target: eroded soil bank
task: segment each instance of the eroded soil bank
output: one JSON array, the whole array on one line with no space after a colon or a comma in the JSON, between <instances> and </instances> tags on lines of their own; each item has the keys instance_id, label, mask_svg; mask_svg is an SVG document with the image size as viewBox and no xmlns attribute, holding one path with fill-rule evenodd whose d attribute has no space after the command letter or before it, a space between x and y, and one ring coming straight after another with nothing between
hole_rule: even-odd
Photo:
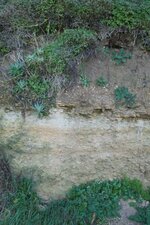
<instances>
[{"instance_id":1,"label":"eroded soil bank","mask_svg":"<svg viewBox=\"0 0 150 225\"><path fill-rule=\"evenodd\" d=\"M38 181L37 189L39 194L45 199L52 198L58 198L64 196L66 191L73 185L95 179L111 179L117 177L128 176L132 178L136 177L142 181L145 185L150 185L150 122L148 119L136 118L122 118L118 116L110 116L109 112L102 112L94 114L90 117L78 115L73 115L65 110L60 108L51 111L49 116L45 118L39 119L32 113L27 113L25 120L19 112L7 112L2 109L0 110L1 126L1 140L8 143L11 148L7 153L10 156L12 169L16 172L22 171L25 174L33 173L34 178Z\"/></svg>"}]
</instances>

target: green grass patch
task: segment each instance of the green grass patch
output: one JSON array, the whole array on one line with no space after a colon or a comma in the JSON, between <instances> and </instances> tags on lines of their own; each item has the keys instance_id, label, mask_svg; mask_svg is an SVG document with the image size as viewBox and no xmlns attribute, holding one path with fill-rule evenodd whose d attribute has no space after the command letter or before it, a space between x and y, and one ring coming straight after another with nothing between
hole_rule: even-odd
<instances>
[{"instance_id":1,"label":"green grass patch","mask_svg":"<svg viewBox=\"0 0 150 225\"><path fill-rule=\"evenodd\" d=\"M14 191L9 193L9 200L0 220L0 225L30 225L34 224L49 225L78 225L90 225L93 220L95 224L102 224L109 218L115 217L119 215L119 201L121 198L126 199L134 199L139 200L143 199L144 193L147 192L147 197L150 201L150 192L144 189L140 181L135 179L131 180L127 178L121 180L117 179L110 181L94 181L74 187L66 194L66 198L59 200L52 201L46 205L39 199L36 193L33 189L33 185L31 181L24 178L19 178L16 180L14 180Z\"/></svg>"}]
</instances>

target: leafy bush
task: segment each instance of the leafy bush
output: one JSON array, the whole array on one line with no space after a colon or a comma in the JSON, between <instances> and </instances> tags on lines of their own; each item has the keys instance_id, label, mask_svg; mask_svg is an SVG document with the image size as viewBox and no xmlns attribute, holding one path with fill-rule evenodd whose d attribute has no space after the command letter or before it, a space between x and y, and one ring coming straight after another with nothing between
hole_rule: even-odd
<instances>
[{"instance_id":1,"label":"leafy bush","mask_svg":"<svg viewBox=\"0 0 150 225\"><path fill-rule=\"evenodd\" d=\"M105 23L110 26L115 27L122 27L130 29L137 29L148 30L150 23L150 4L149 0L135 1L117 0L75 0L77 1L69 0L43 0L45 1L35 0L27 1L19 0L15 1L11 0L8 2L14 7L11 7L15 9L10 21L14 28L34 29L43 30L48 33L51 33L57 30L61 31L65 28L82 27L89 27L95 28L99 27L100 23Z\"/></svg>"},{"instance_id":2,"label":"leafy bush","mask_svg":"<svg viewBox=\"0 0 150 225\"><path fill-rule=\"evenodd\" d=\"M86 50L95 47L96 41L96 37L95 33L89 30L81 29L67 29L53 42L48 46L47 45L44 49L45 59L49 61L48 71L54 75L55 74L61 74L67 71L69 64L69 62L75 60L77 56L78 56Z\"/></svg>"},{"instance_id":3,"label":"leafy bush","mask_svg":"<svg viewBox=\"0 0 150 225\"><path fill-rule=\"evenodd\" d=\"M128 88L124 87L119 87L115 89L114 94L115 94L115 98L117 105L125 104L126 106L130 108L134 106L135 104L136 95L135 95L130 92L129 92Z\"/></svg>"},{"instance_id":4,"label":"leafy bush","mask_svg":"<svg viewBox=\"0 0 150 225\"><path fill-rule=\"evenodd\" d=\"M148 30L148 28L150 25L150 2L148 1L125 1L121 1L123 0L114 2L114 5L110 19L107 20L107 24L112 27L118 27L125 28L130 29L128 30L135 29Z\"/></svg>"}]
</instances>

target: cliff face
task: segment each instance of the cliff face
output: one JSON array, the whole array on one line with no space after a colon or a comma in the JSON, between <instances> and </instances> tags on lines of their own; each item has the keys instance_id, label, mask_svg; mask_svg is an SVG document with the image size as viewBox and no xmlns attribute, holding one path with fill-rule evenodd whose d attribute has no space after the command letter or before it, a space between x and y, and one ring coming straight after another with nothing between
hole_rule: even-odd
<instances>
[{"instance_id":1,"label":"cliff face","mask_svg":"<svg viewBox=\"0 0 150 225\"><path fill-rule=\"evenodd\" d=\"M89 116L69 113L66 109L58 108L50 112L48 118L38 119L36 115L27 113L25 121L19 112L7 112L2 109L0 113L1 123L1 140L8 143L11 149L7 152L10 158L11 166L16 173L21 172L27 175L29 171L38 182L37 189L39 194L45 199L52 198L58 198L64 195L67 190L73 185L95 179L110 179L124 176L135 177L141 180L146 185L150 185L150 121L141 117L135 118L126 118L122 116L115 116L109 112L98 112Z\"/></svg>"}]
</instances>

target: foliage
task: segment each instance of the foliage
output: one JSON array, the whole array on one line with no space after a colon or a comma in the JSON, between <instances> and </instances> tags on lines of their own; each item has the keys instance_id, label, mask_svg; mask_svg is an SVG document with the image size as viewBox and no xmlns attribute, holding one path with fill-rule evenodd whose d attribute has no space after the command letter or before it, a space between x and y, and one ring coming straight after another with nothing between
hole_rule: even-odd
<instances>
[{"instance_id":1,"label":"foliage","mask_svg":"<svg viewBox=\"0 0 150 225\"><path fill-rule=\"evenodd\" d=\"M23 65L24 67L23 63L18 61L18 62L15 63L10 66L10 70L9 71L10 75L14 76L15 77L21 77L23 74L24 69Z\"/></svg>"},{"instance_id":2,"label":"foliage","mask_svg":"<svg viewBox=\"0 0 150 225\"><path fill-rule=\"evenodd\" d=\"M67 82L75 71L75 66L80 59L84 57L84 52L94 48L96 44L96 37L95 33L89 30L81 29L67 29L49 44L42 48L38 48L34 53L27 56L23 61L19 61L11 65L9 72L12 79L10 83L12 89L12 93L16 100L20 102L21 104L25 103L29 108L33 108L33 104L36 102L40 102L44 105L44 109L49 108L51 102L55 97L57 90L60 89L61 85L64 85L64 81ZM60 82L57 81L60 80Z\"/></svg>"},{"instance_id":3,"label":"foliage","mask_svg":"<svg viewBox=\"0 0 150 225\"><path fill-rule=\"evenodd\" d=\"M126 52L124 49L119 49L121 50L116 50L112 52L112 60L116 62L117 65L119 65L123 63L126 63L127 59L131 59L132 56L131 53Z\"/></svg>"},{"instance_id":4,"label":"foliage","mask_svg":"<svg viewBox=\"0 0 150 225\"><path fill-rule=\"evenodd\" d=\"M135 29L148 30L148 28L150 24L150 2L148 1L127 1L121 0L119 1L114 1L114 6L113 8L111 17L109 19L108 18L106 23L107 23L109 26L117 28L116 27L126 28L130 30Z\"/></svg>"},{"instance_id":5,"label":"foliage","mask_svg":"<svg viewBox=\"0 0 150 225\"><path fill-rule=\"evenodd\" d=\"M138 223L140 223L146 225L150 225L150 205L147 206L143 207L136 206L138 207L136 207L137 213L135 215L131 216L130 215L130 220L132 220Z\"/></svg>"},{"instance_id":6,"label":"foliage","mask_svg":"<svg viewBox=\"0 0 150 225\"><path fill-rule=\"evenodd\" d=\"M50 63L48 68L47 68L50 73L55 74L61 74L67 70L69 65L70 60L75 60L77 56L78 56L86 50L92 47L95 47L96 40L96 36L95 33L89 30L83 29L66 29L56 40L49 45L44 48L45 57L49 62Z\"/></svg>"},{"instance_id":7,"label":"foliage","mask_svg":"<svg viewBox=\"0 0 150 225\"><path fill-rule=\"evenodd\" d=\"M34 104L33 108L37 113L39 118L43 116L44 114L45 108L44 110L44 105L42 103L38 103L38 102Z\"/></svg>"},{"instance_id":8,"label":"foliage","mask_svg":"<svg viewBox=\"0 0 150 225\"><path fill-rule=\"evenodd\" d=\"M14 92L16 93L20 93L24 91L26 87L27 84L25 80L19 80L16 84L16 86L14 88Z\"/></svg>"},{"instance_id":9,"label":"foliage","mask_svg":"<svg viewBox=\"0 0 150 225\"><path fill-rule=\"evenodd\" d=\"M117 105L123 104L127 105L125 106L130 108L134 106L135 105L136 95L135 95L130 92L129 92L128 88L124 87L120 87L116 88L114 92L115 98Z\"/></svg>"},{"instance_id":10,"label":"foliage","mask_svg":"<svg viewBox=\"0 0 150 225\"><path fill-rule=\"evenodd\" d=\"M74 225L78 224L81 225L90 225L93 220L95 224L101 224L109 218L113 217L118 216L119 204L119 200L122 198L133 198L138 200L143 192L146 191L142 186L140 182L136 180L131 180L127 178L120 180L116 179L112 181L92 181L88 183L73 187L67 194L66 198L59 200L51 201L47 206L42 203L33 189L32 182L24 178L19 177L16 181L15 179L13 184L14 190L9 193L9 201L0 221L0 225L17 225L15 224L24 225L34 224L51 225L69 225L67 224Z\"/></svg>"},{"instance_id":11,"label":"foliage","mask_svg":"<svg viewBox=\"0 0 150 225\"><path fill-rule=\"evenodd\" d=\"M0 41L0 55L4 55L8 53L9 53L10 49L6 46L5 45L4 43Z\"/></svg>"},{"instance_id":12,"label":"foliage","mask_svg":"<svg viewBox=\"0 0 150 225\"><path fill-rule=\"evenodd\" d=\"M61 31L67 28L83 27L97 29L101 23L106 24L112 27L118 27L130 29L134 29L149 30L150 22L150 4L149 0L134 1L124 0L75 0L77 1L69 0L42 0L44 1L36 0L27 1L19 0L15 1L13 0L9 0L9 4L14 11L11 15L11 18L8 18L11 26L15 29L22 29L37 32L44 32L49 34L57 31ZM7 4L3 4L2 11L7 12L9 9ZM5 16L5 13L2 15Z\"/></svg>"},{"instance_id":13,"label":"foliage","mask_svg":"<svg viewBox=\"0 0 150 225\"><path fill-rule=\"evenodd\" d=\"M115 61L116 64L119 65L127 62L127 59L131 59L132 58L132 54L130 52L126 51L122 48L120 49L116 49L114 50L110 48L106 47L103 48L103 53L106 55L110 55L113 61Z\"/></svg>"},{"instance_id":14,"label":"foliage","mask_svg":"<svg viewBox=\"0 0 150 225\"><path fill-rule=\"evenodd\" d=\"M90 83L90 81L86 75L82 74L81 76L80 74L80 82L83 87L89 87Z\"/></svg>"},{"instance_id":15,"label":"foliage","mask_svg":"<svg viewBox=\"0 0 150 225\"><path fill-rule=\"evenodd\" d=\"M32 186L32 182L24 178L20 178L18 179L13 181L13 192L8 193L9 196L8 209L5 210L0 221L0 224L3 225L14 225L18 224L23 225L36 224L39 218L38 210L37 210L39 202L36 192L33 191Z\"/></svg>"},{"instance_id":16,"label":"foliage","mask_svg":"<svg viewBox=\"0 0 150 225\"><path fill-rule=\"evenodd\" d=\"M99 76L101 77L97 78L96 83L96 85L102 87L106 87L108 83L108 82L103 76Z\"/></svg>"}]
</instances>

